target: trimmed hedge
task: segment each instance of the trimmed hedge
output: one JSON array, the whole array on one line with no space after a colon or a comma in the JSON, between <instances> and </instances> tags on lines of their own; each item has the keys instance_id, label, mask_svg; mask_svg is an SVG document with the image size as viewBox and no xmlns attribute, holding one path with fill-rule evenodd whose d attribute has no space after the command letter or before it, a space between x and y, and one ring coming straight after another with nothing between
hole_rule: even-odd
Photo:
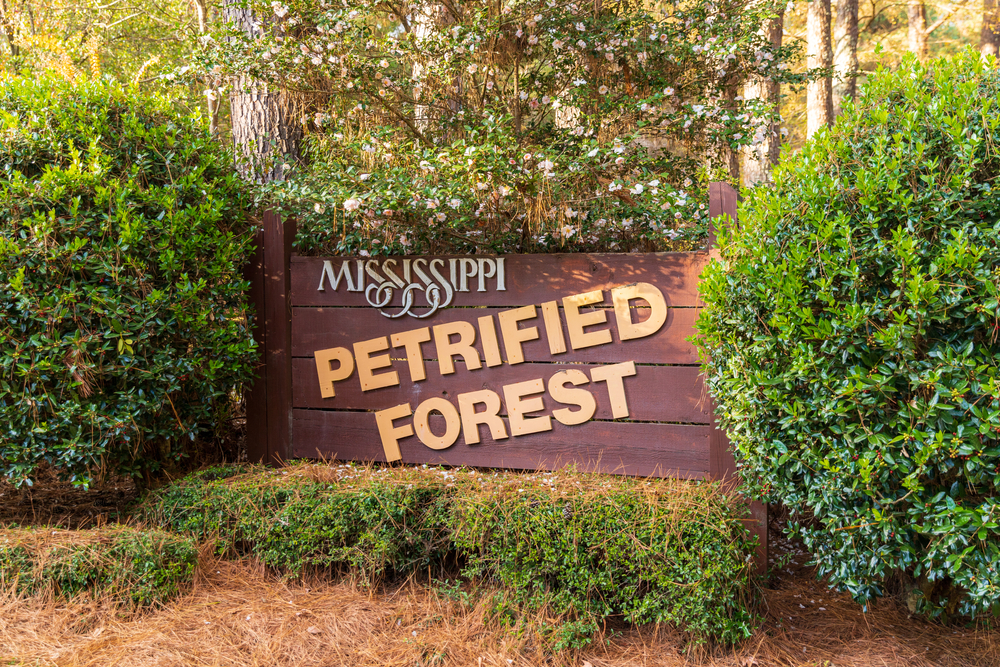
<instances>
[{"instance_id":1,"label":"trimmed hedge","mask_svg":"<svg viewBox=\"0 0 1000 667\"><path fill-rule=\"evenodd\" d=\"M231 391L250 375L253 351L243 267L252 244L252 226L244 211L250 204L225 149L209 135L200 118L177 115L168 101L107 82L0 78L0 434L0 477L28 485L43 461L83 485L99 470L137 477L171 464L188 454L199 433L209 431L229 405Z\"/></svg>"},{"instance_id":2,"label":"trimmed hedge","mask_svg":"<svg viewBox=\"0 0 1000 667\"><path fill-rule=\"evenodd\" d=\"M787 156L775 171L773 185L750 191L738 229L722 236L721 261L706 268L700 290L707 304L697 324L709 361L706 373L718 414L736 448L747 490L765 501L782 502L792 511L790 526L814 556L818 574L863 602L912 577L921 591L919 610L931 616L986 616L1000 612L1000 216L1000 69L971 50L958 58L924 65L910 58L896 71L879 71L831 129L819 133L797 154Z\"/></svg>"},{"instance_id":3,"label":"trimmed hedge","mask_svg":"<svg viewBox=\"0 0 1000 667\"><path fill-rule=\"evenodd\" d=\"M194 540L158 531L146 531L120 527L112 527L85 531L67 531L46 529L0 529L0 584L14 587L18 592L30 595L53 595L64 599L87 593L94 599L109 600L136 609L159 606L179 594L192 580L198 553Z\"/></svg>"},{"instance_id":4,"label":"trimmed hedge","mask_svg":"<svg viewBox=\"0 0 1000 667\"><path fill-rule=\"evenodd\" d=\"M454 557L465 563L464 576L499 582L498 612L507 615L544 608L560 620L546 631L557 648L583 646L604 620L618 615L633 623L670 622L696 639L733 643L750 635L754 618L749 610L754 542L741 523L746 507L714 484L697 484L673 480L642 480L564 472L525 474L427 468L368 468L347 464L333 466L302 464L281 470L213 468L151 493L137 511L144 520L202 539L217 539L220 553L256 556L267 565L295 573L308 566L353 568L370 579L425 570Z\"/></svg>"}]
</instances>

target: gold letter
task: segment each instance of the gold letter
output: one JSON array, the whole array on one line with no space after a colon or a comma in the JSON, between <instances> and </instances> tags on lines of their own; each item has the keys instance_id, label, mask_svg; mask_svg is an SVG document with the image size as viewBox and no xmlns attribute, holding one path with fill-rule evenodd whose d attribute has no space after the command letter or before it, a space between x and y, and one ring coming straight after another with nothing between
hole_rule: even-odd
<instances>
[{"instance_id":1,"label":"gold letter","mask_svg":"<svg viewBox=\"0 0 1000 667\"><path fill-rule=\"evenodd\" d=\"M627 376L633 376L637 373L633 361L596 367L591 369L591 379L595 382L605 381L607 385L612 411L612 417L616 419L628 417L629 412L624 389L623 378Z\"/></svg>"},{"instance_id":2,"label":"gold letter","mask_svg":"<svg viewBox=\"0 0 1000 667\"><path fill-rule=\"evenodd\" d=\"M415 411L413 425L417 436L423 444L432 449L441 450L448 448L455 443L461 430L459 413L452 403L442 397L432 397L422 402ZM445 417L446 429L444 435L438 436L431 431L429 423L429 414L432 410L439 412Z\"/></svg>"},{"instance_id":3,"label":"gold letter","mask_svg":"<svg viewBox=\"0 0 1000 667\"><path fill-rule=\"evenodd\" d=\"M463 321L458 321L434 326L433 331L441 375L454 374L454 355L461 355L468 370L475 370L481 368L482 364L478 353L473 346L475 339L475 329L471 323ZM449 337L454 334L459 335L459 340L453 343Z\"/></svg>"},{"instance_id":4,"label":"gold letter","mask_svg":"<svg viewBox=\"0 0 1000 667\"><path fill-rule=\"evenodd\" d=\"M417 382L426 379L426 372L422 354L421 343L431 341L431 335L428 326L424 328L392 334L391 339L393 347L404 346L412 382Z\"/></svg>"},{"instance_id":5,"label":"gold letter","mask_svg":"<svg viewBox=\"0 0 1000 667\"><path fill-rule=\"evenodd\" d=\"M398 427L393 427L393 421L411 415L410 404L403 404L375 412L376 421L387 462L397 461L402 459L398 441L414 434L413 426L409 424Z\"/></svg>"},{"instance_id":6,"label":"gold letter","mask_svg":"<svg viewBox=\"0 0 1000 667\"><path fill-rule=\"evenodd\" d=\"M502 364L502 361L495 327L492 316L483 316L478 318L480 337L482 344L487 367L494 367Z\"/></svg>"},{"instance_id":7,"label":"gold letter","mask_svg":"<svg viewBox=\"0 0 1000 667\"><path fill-rule=\"evenodd\" d=\"M558 303L555 301L549 301L541 304L542 312L550 353L553 354L565 353L567 349L558 310Z\"/></svg>"},{"instance_id":8,"label":"gold letter","mask_svg":"<svg viewBox=\"0 0 1000 667\"><path fill-rule=\"evenodd\" d=\"M656 333L666 321L667 315L666 303L662 293L657 287L647 283L636 283L611 289L618 328L619 337L622 341L645 337ZM633 323L628 302L633 299L644 299L650 306L650 315L644 322Z\"/></svg>"},{"instance_id":9,"label":"gold letter","mask_svg":"<svg viewBox=\"0 0 1000 667\"><path fill-rule=\"evenodd\" d=\"M334 383L346 379L352 374L354 367L354 359L349 350L342 347L314 351L314 355L319 381L322 399L335 397ZM332 370L332 361L338 361L339 365L336 371Z\"/></svg>"},{"instance_id":10,"label":"gold letter","mask_svg":"<svg viewBox=\"0 0 1000 667\"><path fill-rule=\"evenodd\" d=\"M545 387L543 379L536 379L504 386L503 390L506 403L512 436L517 436L552 430L551 419L548 415L528 418L525 414L545 409L543 400L540 395L523 401L525 396L544 393Z\"/></svg>"},{"instance_id":11,"label":"gold letter","mask_svg":"<svg viewBox=\"0 0 1000 667\"><path fill-rule=\"evenodd\" d=\"M358 373L361 384L362 391L367 391L399 384L398 374L395 370L375 375L372 371L382 368L391 367L392 363L388 354L371 357L371 353L389 349L388 338L384 336L354 344L354 353L357 361Z\"/></svg>"},{"instance_id":12,"label":"gold letter","mask_svg":"<svg viewBox=\"0 0 1000 667\"><path fill-rule=\"evenodd\" d=\"M596 409L596 402L593 396L587 389L575 389L564 387L568 383L576 386L590 382L587 376L580 370L571 369L559 372L550 377L548 384L548 391L552 398L562 404L579 406L580 410L575 411L565 408L554 410L552 416L563 425L574 425L581 424L589 420L594 416Z\"/></svg>"},{"instance_id":13,"label":"gold letter","mask_svg":"<svg viewBox=\"0 0 1000 667\"><path fill-rule=\"evenodd\" d=\"M576 350L612 342L611 330L602 330L590 332L584 332L585 327L600 324L607 323L606 311L598 308L591 312L579 313L579 307L603 302L603 290L596 290L590 292L564 297L563 302L571 346Z\"/></svg>"},{"instance_id":14,"label":"gold letter","mask_svg":"<svg viewBox=\"0 0 1000 667\"><path fill-rule=\"evenodd\" d=\"M501 402L498 394L487 389L457 395L458 400L464 436L466 444L476 444L480 442L478 428L479 424L486 424L489 428L491 437L495 440L502 440L508 437L502 418L498 416L501 408ZM485 410L479 413L475 413L475 404L485 404Z\"/></svg>"},{"instance_id":15,"label":"gold letter","mask_svg":"<svg viewBox=\"0 0 1000 667\"><path fill-rule=\"evenodd\" d=\"M538 339L539 335L537 327L518 328L518 322L536 317L536 308L533 304L519 308L502 311L498 314L500 328L508 363L513 365L525 362L521 344L528 341Z\"/></svg>"}]
</instances>

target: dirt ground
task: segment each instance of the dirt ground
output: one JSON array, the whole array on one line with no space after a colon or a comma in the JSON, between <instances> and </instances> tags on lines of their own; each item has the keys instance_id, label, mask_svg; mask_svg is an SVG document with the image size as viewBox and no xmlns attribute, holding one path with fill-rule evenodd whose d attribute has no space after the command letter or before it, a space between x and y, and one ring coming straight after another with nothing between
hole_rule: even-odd
<instances>
[{"instance_id":1,"label":"dirt ground","mask_svg":"<svg viewBox=\"0 0 1000 667\"><path fill-rule=\"evenodd\" d=\"M913 618L898 600L879 600L864 613L847 595L832 592L814 578L805 553L772 532L772 557L791 557L763 591L762 625L751 639L735 650L711 649L686 655L682 636L667 629L652 627L611 627L587 651L550 655L534 644L525 628L502 628L490 622L488 604L471 602L417 579L373 591L349 581L309 580L284 581L255 564L220 561L204 553L193 590L164 609L128 617L95 601L82 600L67 604L0 594L0 664L79 666L418 666L494 666L565 665L599 667L702 665L706 667L798 666L833 667L1000 666L1000 631L936 625ZM0 524L56 524L65 527L85 527L116 519L135 494L125 482L85 494L50 481L27 493L0 486Z\"/></svg>"}]
</instances>

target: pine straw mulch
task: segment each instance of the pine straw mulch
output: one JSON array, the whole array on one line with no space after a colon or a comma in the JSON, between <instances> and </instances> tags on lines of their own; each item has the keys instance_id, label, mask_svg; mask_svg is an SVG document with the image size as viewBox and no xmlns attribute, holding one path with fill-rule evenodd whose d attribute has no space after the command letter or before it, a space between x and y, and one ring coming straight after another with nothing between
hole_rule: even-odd
<instances>
[{"instance_id":1,"label":"pine straw mulch","mask_svg":"<svg viewBox=\"0 0 1000 667\"><path fill-rule=\"evenodd\" d=\"M764 591L763 626L741 648L684 656L683 638L668 629L609 627L604 641L583 653L549 656L532 642L530 633L491 624L488 603L463 604L424 581L412 580L372 591L349 581L317 578L287 581L252 563L220 561L204 548L192 591L160 610L127 615L106 600L79 600L69 603L19 596L0 590L0 664L78 666L352 666L495 666L572 665L582 667L617 667L701 665L705 667L1000 667L1000 631L943 626L911 618L904 604L895 599L881 599L864 612L845 594L832 592L814 578L802 551L772 530L772 555L789 559ZM113 485L95 495L76 497L78 492L56 484L44 484L27 493L0 486L0 523L53 523L72 528L101 523L113 512L121 512L134 495L130 488Z\"/></svg>"}]
</instances>

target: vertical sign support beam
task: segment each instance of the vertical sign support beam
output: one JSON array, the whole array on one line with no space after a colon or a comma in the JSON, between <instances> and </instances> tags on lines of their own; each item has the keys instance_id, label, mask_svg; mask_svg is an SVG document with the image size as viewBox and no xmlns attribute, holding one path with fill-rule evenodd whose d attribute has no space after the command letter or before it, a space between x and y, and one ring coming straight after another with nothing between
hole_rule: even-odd
<instances>
[{"instance_id":1,"label":"vertical sign support beam","mask_svg":"<svg viewBox=\"0 0 1000 667\"><path fill-rule=\"evenodd\" d=\"M712 221L709 232L709 253L715 259L719 258L716 242L716 225L738 225L738 194L732 186L723 182L711 182L709 188L709 211ZM717 426L713 405L711 413L710 458L711 475L714 479L738 481L735 462L728 438L723 430ZM751 533L759 539L755 562L757 574L763 576L767 574L768 556L768 506L755 501L750 504L750 516L747 526Z\"/></svg>"},{"instance_id":2,"label":"vertical sign support beam","mask_svg":"<svg viewBox=\"0 0 1000 667\"><path fill-rule=\"evenodd\" d=\"M264 284L264 238L263 229L258 226L254 239L254 249L249 261L244 270L244 278L250 282L249 298L253 309L252 322L252 333L257 345L257 355L253 363L254 380L245 387L244 398L246 421L246 441L247 457L250 462L260 462L268 459L267 442L267 384L266 367L264 363L266 344Z\"/></svg>"},{"instance_id":3,"label":"vertical sign support beam","mask_svg":"<svg viewBox=\"0 0 1000 667\"><path fill-rule=\"evenodd\" d=\"M275 465L288 458L291 448L291 321L289 268L291 251L295 233L294 222L283 222L278 214L268 210L263 216L263 224L257 235L257 247L247 273L251 283L251 294L257 319L254 330L260 353L257 377L247 396L247 451L249 461Z\"/></svg>"},{"instance_id":4,"label":"vertical sign support beam","mask_svg":"<svg viewBox=\"0 0 1000 667\"><path fill-rule=\"evenodd\" d=\"M295 235L294 223L282 221L276 212L268 211L263 215L264 260L265 325L267 329L265 360L268 393L266 406L268 447L266 463L274 465L288 458L291 450L291 321L289 268L292 243Z\"/></svg>"}]
</instances>

